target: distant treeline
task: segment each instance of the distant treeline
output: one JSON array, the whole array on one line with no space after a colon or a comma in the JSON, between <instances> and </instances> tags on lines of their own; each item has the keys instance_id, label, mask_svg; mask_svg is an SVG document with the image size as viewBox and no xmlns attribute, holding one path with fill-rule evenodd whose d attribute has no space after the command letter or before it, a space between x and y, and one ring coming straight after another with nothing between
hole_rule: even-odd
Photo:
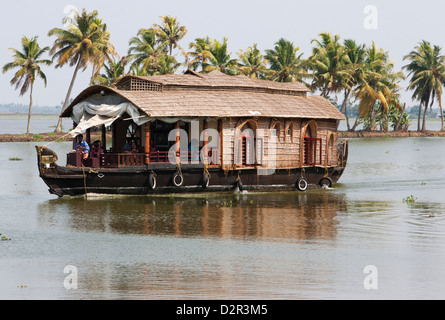
<instances>
[{"instance_id":1,"label":"distant treeline","mask_svg":"<svg viewBox=\"0 0 445 320\"><path fill-rule=\"evenodd\" d=\"M13 103L8 103L10 104L0 104L0 114L10 113L17 114L28 114L29 109L28 105L17 104ZM33 115L34 114L60 114L61 110L61 106L34 106L32 110Z\"/></svg>"},{"instance_id":2,"label":"distant treeline","mask_svg":"<svg viewBox=\"0 0 445 320\"><path fill-rule=\"evenodd\" d=\"M411 120L412 119L417 118L419 113L419 105L416 105L412 106L407 106L405 112L410 115ZM360 105L356 104L352 106L351 107L351 108L347 110L347 116L351 118L356 118L359 114L359 106ZM438 108L429 108L427 111L426 117L429 118L435 118L440 117L440 109ZM334 104L339 110L341 109L341 105L335 104L334 102Z\"/></svg>"}]
</instances>

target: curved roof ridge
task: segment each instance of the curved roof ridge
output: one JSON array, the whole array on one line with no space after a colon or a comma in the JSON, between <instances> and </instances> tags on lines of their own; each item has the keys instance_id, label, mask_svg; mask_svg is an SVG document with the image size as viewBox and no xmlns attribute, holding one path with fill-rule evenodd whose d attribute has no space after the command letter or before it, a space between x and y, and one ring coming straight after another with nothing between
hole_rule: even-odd
<instances>
[{"instance_id":1,"label":"curved roof ridge","mask_svg":"<svg viewBox=\"0 0 445 320\"><path fill-rule=\"evenodd\" d=\"M83 90L62 113L61 117L70 117L74 105L95 94L108 95L117 95L132 103L145 114L152 117L176 117L180 116L187 117L246 117L254 115L261 117L308 118L321 119L331 119L340 120L345 118L341 112L326 99L320 96L306 96L271 94L260 92L226 91L211 90L207 91L191 90L149 91L137 91L121 90L100 85L95 85Z\"/></svg>"},{"instance_id":2,"label":"curved roof ridge","mask_svg":"<svg viewBox=\"0 0 445 320\"><path fill-rule=\"evenodd\" d=\"M218 70L215 70L208 73L198 73L188 69L184 74L173 74L163 75L143 76L129 75L125 76L116 83L116 87L118 88L129 79L137 79L161 85L167 88L183 87L181 88L191 87L191 90L198 88L196 87L211 88L240 88L267 89L273 91L283 91L305 93L310 91L303 83L297 82L277 82L259 79L252 79L244 75L228 75Z\"/></svg>"}]
</instances>

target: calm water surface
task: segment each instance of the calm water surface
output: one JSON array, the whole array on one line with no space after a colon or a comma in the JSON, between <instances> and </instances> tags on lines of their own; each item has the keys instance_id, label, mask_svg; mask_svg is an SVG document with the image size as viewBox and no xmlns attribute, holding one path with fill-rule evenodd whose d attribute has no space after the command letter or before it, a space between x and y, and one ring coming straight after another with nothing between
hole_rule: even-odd
<instances>
[{"instance_id":1,"label":"calm water surface","mask_svg":"<svg viewBox=\"0 0 445 320\"><path fill-rule=\"evenodd\" d=\"M26 133L27 126L28 116L23 114L15 115L0 114L0 134L21 134ZM34 114L31 118L30 129L30 133L34 133L34 134L50 132L54 131L58 121L58 116L54 115ZM72 126L73 122L68 118L64 118L62 121L62 131L67 132Z\"/></svg>"},{"instance_id":2,"label":"calm water surface","mask_svg":"<svg viewBox=\"0 0 445 320\"><path fill-rule=\"evenodd\" d=\"M314 189L303 192L229 194L201 194L185 196L93 197L58 198L48 193L47 188L38 176L34 143L0 143L0 233L12 240L0 242L0 299L445 299L445 151L443 138L388 138L384 139L351 139L349 165L342 179L330 190ZM78 269L78 289L64 289L64 268L69 264ZM366 265L374 265L378 271L378 289L364 289ZM64 154L70 149L70 143L63 142L48 145L59 154L59 164L65 164ZM10 161L9 157L20 157L23 161ZM412 196L414 203L407 203L404 199Z\"/></svg>"}]
</instances>

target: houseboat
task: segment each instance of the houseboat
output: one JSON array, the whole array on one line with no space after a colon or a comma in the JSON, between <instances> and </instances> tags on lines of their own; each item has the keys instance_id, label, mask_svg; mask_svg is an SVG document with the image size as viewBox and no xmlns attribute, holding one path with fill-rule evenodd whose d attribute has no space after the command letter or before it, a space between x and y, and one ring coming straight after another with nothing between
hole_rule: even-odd
<instances>
[{"instance_id":1,"label":"houseboat","mask_svg":"<svg viewBox=\"0 0 445 320\"><path fill-rule=\"evenodd\" d=\"M205 74L198 73L188 70L183 74L161 75L147 77L126 75L112 87L93 85L82 91L62 113L60 117L72 117L73 123L72 138L82 133L90 148L89 153L84 155L73 148L66 156L66 166L57 165L58 155L46 146L37 146L39 175L49 187L49 192L60 197L66 195L72 196L92 193L109 194L146 194L213 191L294 189L304 191L309 186L331 186L338 181L345 169L348 152L347 140L339 141L337 131L339 123L344 117L329 101L320 96L310 95L307 87L300 82L282 83L249 78L243 75L231 76L215 71ZM96 132L100 139L91 140L91 132Z\"/></svg>"}]
</instances>

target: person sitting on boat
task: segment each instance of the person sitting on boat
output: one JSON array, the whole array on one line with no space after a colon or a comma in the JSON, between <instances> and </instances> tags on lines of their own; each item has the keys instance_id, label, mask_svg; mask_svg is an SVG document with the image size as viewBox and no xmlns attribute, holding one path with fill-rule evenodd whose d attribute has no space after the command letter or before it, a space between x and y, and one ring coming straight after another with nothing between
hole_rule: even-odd
<instances>
[{"instance_id":1,"label":"person sitting on boat","mask_svg":"<svg viewBox=\"0 0 445 320\"><path fill-rule=\"evenodd\" d=\"M99 157L99 155L103 153L103 149L100 145L100 140L95 140L92 145L90 154L92 158L93 157Z\"/></svg>"},{"instance_id":2,"label":"person sitting on boat","mask_svg":"<svg viewBox=\"0 0 445 320\"><path fill-rule=\"evenodd\" d=\"M139 150L135 142L136 141L131 141L131 152L134 153L138 153L139 151Z\"/></svg>"},{"instance_id":3,"label":"person sitting on boat","mask_svg":"<svg viewBox=\"0 0 445 320\"><path fill-rule=\"evenodd\" d=\"M125 153L127 153L131 152L131 146L128 142L127 140L126 143L125 143L123 148Z\"/></svg>"},{"instance_id":4,"label":"person sitting on boat","mask_svg":"<svg viewBox=\"0 0 445 320\"><path fill-rule=\"evenodd\" d=\"M74 148L77 151L82 153L83 160L87 158L89 154L90 148L87 142L83 140L83 135L81 134L80 133L77 137L77 141Z\"/></svg>"}]
</instances>

